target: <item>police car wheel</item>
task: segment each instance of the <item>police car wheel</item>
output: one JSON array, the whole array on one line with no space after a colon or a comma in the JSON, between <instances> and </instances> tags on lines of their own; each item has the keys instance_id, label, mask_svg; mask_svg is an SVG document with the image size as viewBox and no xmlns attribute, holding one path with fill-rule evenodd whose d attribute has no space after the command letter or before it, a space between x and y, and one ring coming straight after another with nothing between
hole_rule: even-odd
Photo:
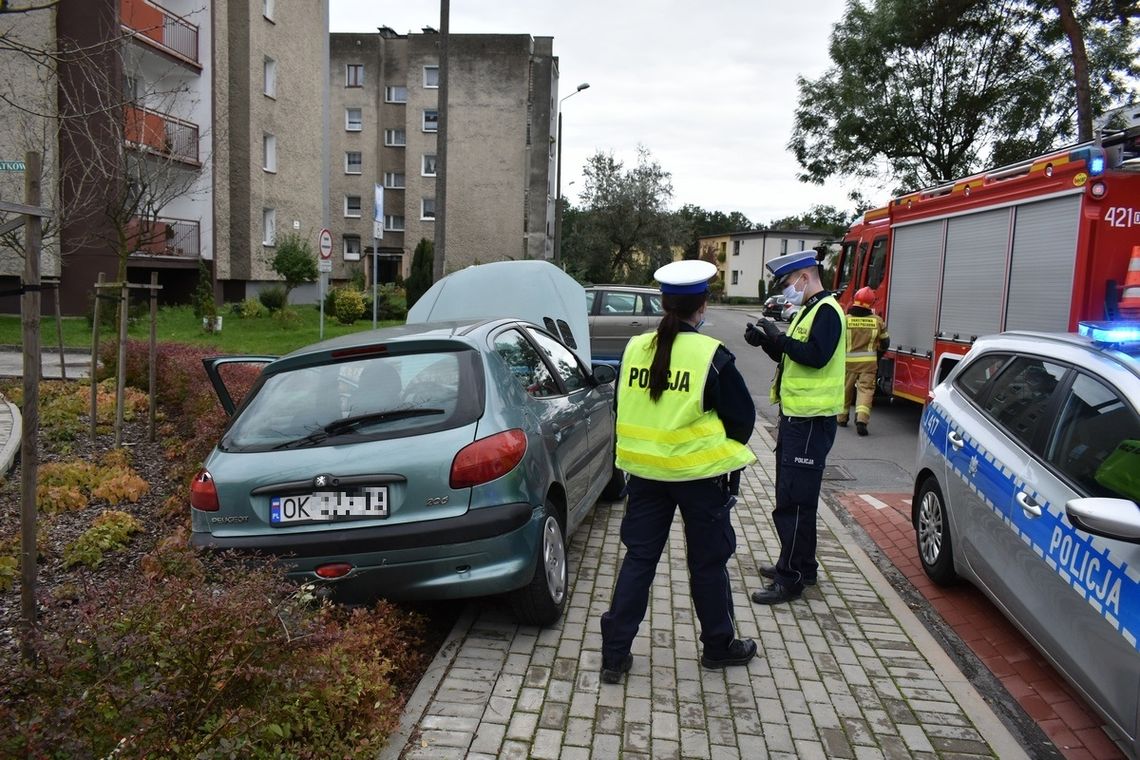
<instances>
[{"instance_id":1,"label":"police car wheel","mask_svg":"<svg viewBox=\"0 0 1140 760\"><path fill-rule=\"evenodd\" d=\"M615 466L612 471L610 479L601 492L601 499L607 501L617 501L623 497L626 489L626 473Z\"/></svg>"},{"instance_id":2,"label":"police car wheel","mask_svg":"<svg viewBox=\"0 0 1140 760\"><path fill-rule=\"evenodd\" d=\"M944 499L935 477L929 477L923 482L919 491L915 509L915 527L918 552L925 573L936 583L942 585L953 583L958 577L954 568L952 552L952 541Z\"/></svg>"},{"instance_id":3,"label":"police car wheel","mask_svg":"<svg viewBox=\"0 0 1140 760\"><path fill-rule=\"evenodd\" d=\"M518 621L523 625L546 626L556 623L561 617L565 607L568 590L567 554L564 536L564 530L558 510L548 500L543 518L534 574L528 584L512 593L511 606Z\"/></svg>"}]
</instances>

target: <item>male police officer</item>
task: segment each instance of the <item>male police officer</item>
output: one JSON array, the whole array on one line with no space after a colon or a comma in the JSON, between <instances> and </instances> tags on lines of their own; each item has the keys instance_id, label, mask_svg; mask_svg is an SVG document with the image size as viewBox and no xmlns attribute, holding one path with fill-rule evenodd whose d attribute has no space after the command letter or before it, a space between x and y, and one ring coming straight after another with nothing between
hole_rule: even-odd
<instances>
[{"instance_id":1,"label":"male police officer","mask_svg":"<svg viewBox=\"0 0 1140 760\"><path fill-rule=\"evenodd\" d=\"M776 495L773 520L782 547L775 566L760 565L759 573L773 582L751 596L757 604L776 604L800 598L804 586L816 583L816 513L826 459L832 445L843 400L846 336L844 314L830 292L823 289L815 251L803 251L774 258L766 265L788 301L801 306L784 336L770 320L762 320L758 328L749 322L744 337L750 345L761 347L778 365L770 396L771 402L781 404L776 450Z\"/></svg>"},{"instance_id":2,"label":"male police officer","mask_svg":"<svg viewBox=\"0 0 1140 760\"><path fill-rule=\"evenodd\" d=\"M847 427L850 407L854 402L856 413L856 428L859 436L866 436L876 382L878 358L889 346L889 338L884 321L871 308L875 299L875 290L865 286L856 292L846 318L847 338L846 371L843 408L838 417L838 426Z\"/></svg>"}]
</instances>

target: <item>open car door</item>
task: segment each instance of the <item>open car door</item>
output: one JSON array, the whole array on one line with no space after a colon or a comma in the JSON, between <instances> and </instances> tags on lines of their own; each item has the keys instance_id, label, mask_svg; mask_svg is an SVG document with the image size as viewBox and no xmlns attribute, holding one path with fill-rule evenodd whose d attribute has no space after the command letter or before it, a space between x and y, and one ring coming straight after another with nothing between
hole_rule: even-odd
<instances>
[{"instance_id":1,"label":"open car door","mask_svg":"<svg viewBox=\"0 0 1140 760\"><path fill-rule=\"evenodd\" d=\"M276 360L277 356L229 356L207 357L202 360L206 372L226 414L232 417L237 407L244 399L264 366Z\"/></svg>"}]
</instances>

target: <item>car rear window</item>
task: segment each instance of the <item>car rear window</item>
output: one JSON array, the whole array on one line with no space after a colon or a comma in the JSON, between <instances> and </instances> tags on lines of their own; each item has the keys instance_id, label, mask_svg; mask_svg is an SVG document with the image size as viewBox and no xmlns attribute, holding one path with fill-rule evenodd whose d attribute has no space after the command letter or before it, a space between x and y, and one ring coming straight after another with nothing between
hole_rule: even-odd
<instances>
[{"instance_id":1,"label":"car rear window","mask_svg":"<svg viewBox=\"0 0 1140 760\"><path fill-rule=\"evenodd\" d=\"M470 424L481 415L484 404L483 375L477 352L468 350L392 354L298 368L268 376L228 430L220 445L227 450L262 450L411 436Z\"/></svg>"}]
</instances>

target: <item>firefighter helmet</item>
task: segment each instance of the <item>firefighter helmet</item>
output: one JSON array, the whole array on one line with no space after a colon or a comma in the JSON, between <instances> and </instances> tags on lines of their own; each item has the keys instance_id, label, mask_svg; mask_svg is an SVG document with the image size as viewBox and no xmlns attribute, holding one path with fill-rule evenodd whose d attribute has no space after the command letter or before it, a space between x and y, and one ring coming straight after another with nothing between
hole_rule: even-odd
<instances>
[{"instance_id":1,"label":"firefighter helmet","mask_svg":"<svg viewBox=\"0 0 1140 760\"><path fill-rule=\"evenodd\" d=\"M871 307L875 299L875 292L871 287L864 286L857 291L854 296L854 303L857 305L867 307Z\"/></svg>"}]
</instances>

